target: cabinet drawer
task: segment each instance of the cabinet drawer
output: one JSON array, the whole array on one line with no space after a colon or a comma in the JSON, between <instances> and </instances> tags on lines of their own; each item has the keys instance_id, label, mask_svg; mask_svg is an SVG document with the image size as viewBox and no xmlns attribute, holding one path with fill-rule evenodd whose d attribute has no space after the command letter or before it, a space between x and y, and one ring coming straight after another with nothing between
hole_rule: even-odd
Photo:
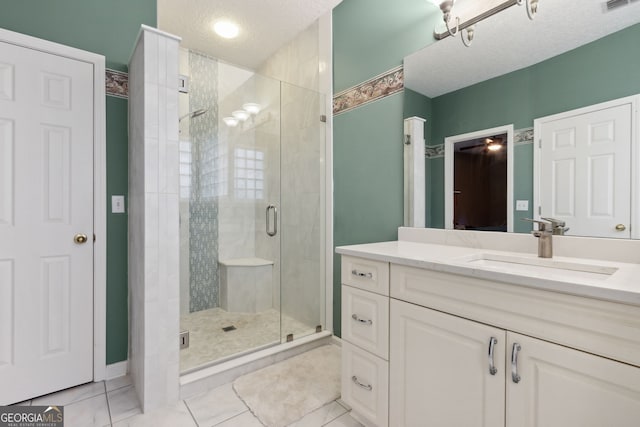
<instances>
[{"instance_id":1,"label":"cabinet drawer","mask_svg":"<svg viewBox=\"0 0 640 427\"><path fill-rule=\"evenodd\" d=\"M342 285L342 339L347 341L375 354L388 361L389 325L389 298L381 295Z\"/></svg>"},{"instance_id":2,"label":"cabinet drawer","mask_svg":"<svg viewBox=\"0 0 640 427\"><path fill-rule=\"evenodd\" d=\"M347 342L343 341L342 346L342 400L350 406L356 415L364 418L372 425L379 427L388 427L388 362Z\"/></svg>"},{"instance_id":3,"label":"cabinet drawer","mask_svg":"<svg viewBox=\"0 0 640 427\"><path fill-rule=\"evenodd\" d=\"M383 295L389 295L389 264L385 262L376 261L348 256L342 255L342 261L341 280L343 284L377 293Z\"/></svg>"}]
</instances>

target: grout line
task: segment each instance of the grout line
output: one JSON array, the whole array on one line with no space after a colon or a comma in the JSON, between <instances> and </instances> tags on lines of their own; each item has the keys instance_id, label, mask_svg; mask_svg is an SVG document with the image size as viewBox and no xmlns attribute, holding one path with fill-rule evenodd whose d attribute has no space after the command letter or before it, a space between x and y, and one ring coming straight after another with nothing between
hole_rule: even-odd
<instances>
[{"instance_id":1,"label":"grout line","mask_svg":"<svg viewBox=\"0 0 640 427\"><path fill-rule=\"evenodd\" d=\"M106 387L106 381L103 381L104 391L105 399L107 403L107 408L109 416L109 421L111 426L113 426L113 417L112 419L110 404L108 395Z\"/></svg>"},{"instance_id":2,"label":"grout line","mask_svg":"<svg viewBox=\"0 0 640 427\"><path fill-rule=\"evenodd\" d=\"M345 412L343 412L337 415L333 418L327 421L326 423L322 424L323 427L326 426L348 412L336 399L327 405L329 405L335 402L340 408L344 409Z\"/></svg>"},{"instance_id":3,"label":"grout line","mask_svg":"<svg viewBox=\"0 0 640 427\"><path fill-rule=\"evenodd\" d=\"M200 425L197 420L186 401L186 400L183 399L182 401L194 421L194 422L196 425L196 426L200 427Z\"/></svg>"},{"instance_id":4,"label":"grout line","mask_svg":"<svg viewBox=\"0 0 640 427\"><path fill-rule=\"evenodd\" d=\"M264 426L264 425L256 413L254 413L247 403L245 401L236 390L234 386L234 382L232 380L231 384L231 388L234 393L237 397L243 404L246 408L246 409L247 410L242 413L248 412L246 411L250 412L259 423ZM240 413L236 416L241 415Z\"/></svg>"}]
</instances>

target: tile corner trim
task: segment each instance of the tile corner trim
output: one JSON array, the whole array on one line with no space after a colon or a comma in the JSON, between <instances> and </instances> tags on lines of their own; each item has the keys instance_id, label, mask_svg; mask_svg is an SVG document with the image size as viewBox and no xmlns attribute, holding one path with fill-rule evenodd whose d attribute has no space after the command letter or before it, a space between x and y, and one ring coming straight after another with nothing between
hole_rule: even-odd
<instances>
[{"instance_id":1,"label":"tile corner trim","mask_svg":"<svg viewBox=\"0 0 640 427\"><path fill-rule=\"evenodd\" d=\"M357 85L342 91L334 95L333 100L333 116L346 112L363 105L394 94L404 89L404 73L403 66L400 65L368 80Z\"/></svg>"},{"instance_id":2,"label":"tile corner trim","mask_svg":"<svg viewBox=\"0 0 640 427\"><path fill-rule=\"evenodd\" d=\"M123 98L128 98L128 75L127 73L110 69L105 69L105 80L106 94L112 96Z\"/></svg>"}]
</instances>

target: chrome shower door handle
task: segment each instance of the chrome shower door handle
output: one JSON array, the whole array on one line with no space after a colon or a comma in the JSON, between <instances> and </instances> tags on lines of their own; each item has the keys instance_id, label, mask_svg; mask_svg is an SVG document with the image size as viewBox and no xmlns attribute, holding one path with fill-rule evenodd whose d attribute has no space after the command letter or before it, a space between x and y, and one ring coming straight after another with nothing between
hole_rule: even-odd
<instances>
[{"instance_id":1,"label":"chrome shower door handle","mask_svg":"<svg viewBox=\"0 0 640 427\"><path fill-rule=\"evenodd\" d=\"M277 220L278 215L277 208L272 204L271 204L267 206L266 211L266 233L270 236L275 236L277 233L277 224L278 218ZM270 220L270 212L273 211L273 228L270 232L269 226Z\"/></svg>"}]
</instances>

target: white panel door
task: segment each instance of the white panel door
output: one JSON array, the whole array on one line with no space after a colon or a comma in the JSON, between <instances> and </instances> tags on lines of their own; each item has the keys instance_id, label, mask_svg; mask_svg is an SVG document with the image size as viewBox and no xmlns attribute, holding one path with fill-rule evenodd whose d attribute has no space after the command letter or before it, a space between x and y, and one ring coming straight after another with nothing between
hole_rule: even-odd
<instances>
[{"instance_id":1,"label":"white panel door","mask_svg":"<svg viewBox=\"0 0 640 427\"><path fill-rule=\"evenodd\" d=\"M630 238L631 199L630 195L631 177L631 158L632 106L630 102L620 105L543 122L540 128L541 141L540 150L540 189L541 217L550 217L564 220L569 228L568 235L620 238Z\"/></svg>"},{"instance_id":2,"label":"white panel door","mask_svg":"<svg viewBox=\"0 0 640 427\"><path fill-rule=\"evenodd\" d=\"M90 381L93 376L93 68L91 64L0 42L0 385L0 405L12 403ZM73 237L78 234L87 235L87 243L77 243Z\"/></svg>"},{"instance_id":3,"label":"white panel door","mask_svg":"<svg viewBox=\"0 0 640 427\"><path fill-rule=\"evenodd\" d=\"M390 310L390 390L389 425L395 427L422 427L427 426L450 427L492 427L504 425L505 399L504 395L506 334L503 330L411 304L392 299ZM491 358L489 348L491 339L495 339ZM490 372L491 360L496 371Z\"/></svg>"},{"instance_id":4,"label":"white panel door","mask_svg":"<svg viewBox=\"0 0 640 427\"><path fill-rule=\"evenodd\" d=\"M507 427L565 427L569 426L592 427L614 426L619 427L637 427L640 422L640 369L632 366L554 344L509 332L507 337L509 352L516 342L520 347L517 357L517 371L519 382L514 382L509 374L507 381Z\"/></svg>"}]
</instances>

